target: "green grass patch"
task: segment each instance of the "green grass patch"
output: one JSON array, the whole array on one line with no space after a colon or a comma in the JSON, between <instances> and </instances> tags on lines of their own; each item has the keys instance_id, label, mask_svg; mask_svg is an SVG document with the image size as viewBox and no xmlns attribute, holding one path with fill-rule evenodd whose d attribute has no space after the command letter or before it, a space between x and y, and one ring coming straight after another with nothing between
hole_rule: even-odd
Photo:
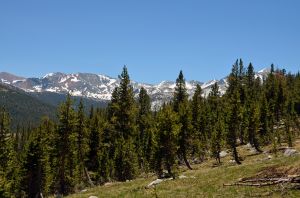
<instances>
[{"instance_id":1,"label":"green grass patch","mask_svg":"<svg viewBox=\"0 0 300 198\"><path fill-rule=\"evenodd\" d=\"M181 197L225 197L229 198L234 197L300 197L300 190L290 189L285 186L254 187L242 186L232 186L226 187L222 184L235 182L241 178L255 176L255 174L264 169L276 166L283 167L287 166L300 167L300 156L286 157L281 154L275 158L272 154L272 159L266 160L269 154L250 155L246 148L242 147L238 149L244 158L242 165L237 165L230 163L231 156L222 159L222 165L218 167L213 167L213 160L209 160L202 164L193 166L194 170L181 169L180 175L186 175L188 178L172 180L161 183L154 188L148 189L145 188L150 182L156 179L156 177L144 178L139 178L132 181L121 183L114 183L89 189L85 192L75 194L68 196L71 198L87 198L93 195L99 197L157 197L161 198L166 197L170 197L174 198Z\"/></svg>"}]
</instances>

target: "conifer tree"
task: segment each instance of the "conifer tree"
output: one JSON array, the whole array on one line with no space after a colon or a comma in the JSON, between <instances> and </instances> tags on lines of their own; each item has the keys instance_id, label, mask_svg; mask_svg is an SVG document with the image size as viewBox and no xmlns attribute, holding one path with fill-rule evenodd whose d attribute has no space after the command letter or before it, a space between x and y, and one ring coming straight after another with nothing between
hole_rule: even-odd
<instances>
[{"instance_id":1,"label":"conifer tree","mask_svg":"<svg viewBox=\"0 0 300 198\"><path fill-rule=\"evenodd\" d=\"M135 123L136 119L135 120L136 107L133 92L133 88L130 83L130 78L126 66L124 66L121 75L119 76L120 82L120 86L118 89L118 108L119 106L117 117L117 129L125 140L132 138L136 135L136 127Z\"/></svg>"},{"instance_id":2,"label":"conifer tree","mask_svg":"<svg viewBox=\"0 0 300 198\"><path fill-rule=\"evenodd\" d=\"M0 109L0 163L0 195L4 197L10 197L16 194L18 190L18 175L19 171L18 164L17 155L14 149L14 145L13 138L10 128L10 124L11 120L9 115L3 106Z\"/></svg>"},{"instance_id":3,"label":"conifer tree","mask_svg":"<svg viewBox=\"0 0 300 198\"><path fill-rule=\"evenodd\" d=\"M117 180L122 181L131 180L135 178L137 174L137 160L136 151L134 147L134 142L133 144L132 138L130 138L126 140L122 137L118 139L118 144L116 145L115 160L115 176Z\"/></svg>"},{"instance_id":4,"label":"conifer tree","mask_svg":"<svg viewBox=\"0 0 300 198\"><path fill-rule=\"evenodd\" d=\"M86 181L93 185L90 179L85 165L87 160L88 144L88 137L86 125L86 119L85 115L83 102L81 98L78 106L78 110L76 113L75 133L76 143L76 158L77 164L77 182L80 183L83 181Z\"/></svg>"},{"instance_id":5,"label":"conifer tree","mask_svg":"<svg viewBox=\"0 0 300 198\"><path fill-rule=\"evenodd\" d=\"M58 168L56 177L57 181L57 190L59 194L65 195L71 192L74 186L74 164L75 166L74 160L75 158L73 150L75 150L74 129L75 131L75 114L74 110L72 106L72 101L70 95L68 95L66 101L60 106L59 111L59 120L56 138L55 144L58 164L57 167Z\"/></svg>"},{"instance_id":6,"label":"conifer tree","mask_svg":"<svg viewBox=\"0 0 300 198\"><path fill-rule=\"evenodd\" d=\"M154 140L154 126L152 117L151 113L151 109L150 98L146 90L142 87L140 91L138 101L138 105L139 111L137 120L139 133L138 136L138 149L139 166L144 170L146 170L150 168L152 157L154 150L155 143Z\"/></svg>"},{"instance_id":7,"label":"conifer tree","mask_svg":"<svg viewBox=\"0 0 300 198\"><path fill-rule=\"evenodd\" d=\"M183 159L186 165L189 169L192 169L187 159L187 156L191 142L192 124L192 119L191 110L188 101L188 97L186 89L185 80L182 72L181 70L178 77L176 80L176 84L173 102L173 107L175 112L178 113L180 122L182 126L179 134L178 135L178 148L179 146L178 151L179 157Z\"/></svg>"},{"instance_id":8,"label":"conifer tree","mask_svg":"<svg viewBox=\"0 0 300 198\"><path fill-rule=\"evenodd\" d=\"M209 111L209 124L211 132L210 147L212 155L216 160L220 165L221 140L222 136L224 132L224 126L221 111L221 104L219 88L217 83L215 83L212 87L210 93L208 97Z\"/></svg>"},{"instance_id":9,"label":"conifer tree","mask_svg":"<svg viewBox=\"0 0 300 198\"><path fill-rule=\"evenodd\" d=\"M137 147L137 135L136 116L137 110L135 102L133 93L133 89L130 83L130 78L126 66L124 66L121 75L119 76L120 82L120 86L114 91L111 104L111 110L110 114L114 115L115 120L113 120L114 126L117 136L114 141L116 146L115 149L115 176L117 180L123 181L129 179L133 179L136 175L138 163L137 157L137 153L134 151Z\"/></svg>"},{"instance_id":10,"label":"conifer tree","mask_svg":"<svg viewBox=\"0 0 300 198\"><path fill-rule=\"evenodd\" d=\"M40 126L40 132L41 140L40 145L41 143L43 153L42 157L43 175L43 190L44 196L53 193L53 189L55 188L55 183L54 179L55 173L57 170L57 160L55 144L57 132L56 133L57 128L56 124L47 117L43 117Z\"/></svg>"},{"instance_id":11,"label":"conifer tree","mask_svg":"<svg viewBox=\"0 0 300 198\"><path fill-rule=\"evenodd\" d=\"M175 89L173 102L174 110L175 112L179 112L179 104L182 103L187 100L188 95L187 94L185 82L185 81L182 70L180 72L177 79L176 80L176 84Z\"/></svg>"},{"instance_id":12,"label":"conifer tree","mask_svg":"<svg viewBox=\"0 0 300 198\"><path fill-rule=\"evenodd\" d=\"M8 141L8 155L7 159L6 171L4 172L6 180L7 181L5 189L10 197L22 197L23 195L20 191L20 166L20 162L19 157L14 147L15 144L13 135L12 132L9 136Z\"/></svg>"},{"instance_id":13,"label":"conifer tree","mask_svg":"<svg viewBox=\"0 0 300 198\"><path fill-rule=\"evenodd\" d=\"M0 167L0 171L4 171L5 172L7 166L9 151L9 145L10 129L10 119L8 114L4 108L3 106L0 110L0 150L0 162L1 160Z\"/></svg>"},{"instance_id":14,"label":"conifer tree","mask_svg":"<svg viewBox=\"0 0 300 198\"><path fill-rule=\"evenodd\" d=\"M236 147L237 147L237 143L236 141L237 135L240 129L241 121L241 105L239 89L238 67L238 63L237 62L233 65L231 74L229 75L228 80L229 85L226 92L227 100L228 113L227 122L227 132L226 139L228 144L231 148L234 160L235 160L237 164L241 164Z\"/></svg>"},{"instance_id":15,"label":"conifer tree","mask_svg":"<svg viewBox=\"0 0 300 198\"><path fill-rule=\"evenodd\" d=\"M100 146L100 135L99 116L98 114L94 114L94 115L90 121L90 127L88 144L87 163L89 170L95 171L99 168L98 159L98 153Z\"/></svg>"},{"instance_id":16,"label":"conifer tree","mask_svg":"<svg viewBox=\"0 0 300 198\"><path fill-rule=\"evenodd\" d=\"M245 82L246 90L246 97L245 108L246 114L245 118L247 119L247 128L248 140L251 145L257 150L255 151L261 152L260 148L259 147L259 143L257 137L257 133L259 126L259 116L258 107L257 103L258 97L256 93L256 88L260 88L259 87L255 87L256 84L255 79L255 74L254 69L252 64L250 63L247 69L246 76L246 84Z\"/></svg>"},{"instance_id":17,"label":"conifer tree","mask_svg":"<svg viewBox=\"0 0 300 198\"><path fill-rule=\"evenodd\" d=\"M108 181L110 180L112 173L113 169L113 165L112 161L113 157L111 153L112 152L111 145L112 147L110 140L107 139L107 132L110 132L109 125L106 121L103 128L103 134L102 139L98 153L98 161L99 167L97 171L97 179L98 183L103 184Z\"/></svg>"},{"instance_id":18,"label":"conifer tree","mask_svg":"<svg viewBox=\"0 0 300 198\"><path fill-rule=\"evenodd\" d=\"M26 146L25 151L25 156L22 160L21 171L22 177L21 184L21 188L25 193L28 197L42 197L46 176L46 165L45 165L43 160L46 154L46 153L43 152L42 143L42 131L41 126L37 132L33 132L32 136Z\"/></svg>"},{"instance_id":19,"label":"conifer tree","mask_svg":"<svg viewBox=\"0 0 300 198\"><path fill-rule=\"evenodd\" d=\"M265 93L268 105L268 116L269 130L270 140L271 138L273 143L277 135L274 132L274 126L276 123L275 115L276 101L278 90L278 88L275 77L274 65L272 63L270 73L269 73L265 83Z\"/></svg>"},{"instance_id":20,"label":"conifer tree","mask_svg":"<svg viewBox=\"0 0 300 198\"><path fill-rule=\"evenodd\" d=\"M193 137L194 141L195 152L198 153L201 160L202 161L204 160L205 154L207 147L207 137L205 133L206 122L205 115L206 115L205 108L205 101L203 97L202 98L202 93L201 86L197 84L195 92L192 99L192 105L191 103L192 109L192 122L194 133Z\"/></svg>"},{"instance_id":21,"label":"conifer tree","mask_svg":"<svg viewBox=\"0 0 300 198\"><path fill-rule=\"evenodd\" d=\"M158 125L157 144L157 149L155 155L155 168L157 173L159 177L163 177L163 169L165 168L168 172L169 176L175 178L175 172L176 167L174 167L176 162L177 143L177 139L180 132L181 125L179 122L179 118L169 105L164 105L158 113L157 118Z\"/></svg>"},{"instance_id":22,"label":"conifer tree","mask_svg":"<svg viewBox=\"0 0 300 198\"><path fill-rule=\"evenodd\" d=\"M259 130L260 140L265 144L267 144L271 142L269 131L270 131L269 126L269 112L267 100L265 94L263 93L260 100L260 120L260 125Z\"/></svg>"}]
</instances>

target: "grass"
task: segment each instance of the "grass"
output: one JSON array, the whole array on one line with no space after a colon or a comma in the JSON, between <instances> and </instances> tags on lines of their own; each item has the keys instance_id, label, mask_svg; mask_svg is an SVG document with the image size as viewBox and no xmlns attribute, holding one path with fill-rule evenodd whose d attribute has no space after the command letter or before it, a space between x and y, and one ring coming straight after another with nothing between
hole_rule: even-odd
<instances>
[{"instance_id":1,"label":"grass","mask_svg":"<svg viewBox=\"0 0 300 198\"><path fill-rule=\"evenodd\" d=\"M170 197L174 198L181 197L225 197L229 198L234 197L300 197L300 190L287 189L283 190L282 186L257 187L237 186L224 187L223 183L232 183L243 177L249 177L253 176L258 172L269 167L277 166L282 167L292 166L300 168L300 156L298 155L290 157L286 157L280 154L275 158L273 154L271 160L265 160L268 154L251 155L245 147L239 147L239 154L244 157L243 165L236 165L229 162L232 157L228 156L222 159L222 165L218 167L213 167L214 160L209 160L204 163L197 165L193 165L194 170L186 170L185 168L181 168L180 175L186 175L188 178L166 181L158 185L154 188L148 189L144 187L157 178L154 176L147 178L139 178L135 180L123 183L117 182L89 189L85 192L81 192L76 194L70 195L69 198L87 198L93 195L99 197L160 197ZM300 141L298 140L295 148L300 152Z\"/></svg>"}]
</instances>

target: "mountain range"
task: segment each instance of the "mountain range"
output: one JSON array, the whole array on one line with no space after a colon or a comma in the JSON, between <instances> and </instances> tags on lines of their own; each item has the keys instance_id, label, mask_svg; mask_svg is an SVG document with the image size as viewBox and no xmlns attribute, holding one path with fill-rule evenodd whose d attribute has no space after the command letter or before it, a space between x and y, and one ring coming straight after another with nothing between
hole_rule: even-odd
<instances>
[{"instance_id":1,"label":"mountain range","mask_svg":"<svg viewBox=\"0 0 300 198\"><path fill-rule=\"evenodd\" d=\"M121 81L117 78L113 78L106 75L99 74L83 73L67 74L59 72L54 73L50 73L42 77L27 78L18 76L4 72L0 72L0 82L21 89L29 94L34 95L46 100L48 95L55 94L60 94L64 95L68 93L75 97L81 97L100 102L107 103L110 99L114 88L118 86ZM137 97L140 89L144 86L151 98L153 108L159 107L163 102L168 101L173 97L174 90L176 83L172 81L163 81L158 84L150 84L131 81L135 96ZM197 84L199 84L203 91L203 95L206 96L209 94L211 87L214 83L218 83L221 94L224 94L228 85L227 76L219 80L212 80L205 83L193 80L189 81L186 81L186 85L187 91L190 97L193 95ZM270 70L268 69L264 69L256 72L256 77L263 79L266 77Z\"/></svg>"}]
</instances>

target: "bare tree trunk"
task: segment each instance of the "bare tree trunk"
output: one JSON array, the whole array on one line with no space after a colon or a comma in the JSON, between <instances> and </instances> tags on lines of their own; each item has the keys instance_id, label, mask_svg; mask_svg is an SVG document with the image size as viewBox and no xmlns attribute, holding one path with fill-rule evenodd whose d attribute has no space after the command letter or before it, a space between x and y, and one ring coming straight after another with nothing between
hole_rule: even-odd
<instances>
[{"instance_id":1,"label":"bare tree trunk","mask_svg":"<svg viewBox=\"0 0 300 198\"><path fill-rule=\"evenodd\" d=\"M87 180L91 187L94 187L94 185L92 181L86 168L85 166L84 168L84 172L86 176Z\"/></svg>"},{"instance_id":2,"label":"bare tree trunk","mask_svg":"<svg viewBox=\"0 0 300 198\"><path fill-rule=\"evenodd\" d=\"M189 163L187 159L185 154L183 154L183 158L186 165L191 171L192 169L192 168Z\"/></svg>"},{"instance_id":3,"label":"bare tree trunk","mask_svg":"<svg viewBox=\"0 0 300 198\"><path fill-rule=\"evenodd\" d=\"M234 159L239 166L241 163L238 157L238 155L236 147L234 145L233 150L233 155Z\"/></svg>"}]
</instances>

